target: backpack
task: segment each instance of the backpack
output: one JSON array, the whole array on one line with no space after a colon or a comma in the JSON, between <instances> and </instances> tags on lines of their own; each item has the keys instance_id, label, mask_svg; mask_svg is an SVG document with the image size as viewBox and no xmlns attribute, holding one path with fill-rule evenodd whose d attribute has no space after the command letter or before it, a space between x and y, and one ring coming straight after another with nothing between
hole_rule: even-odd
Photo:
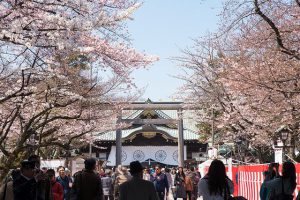
<instances>
[{"instance_id":1,"label":"backpack","mask_svg":"<svg viewBox=\"0 0 300 200\"><path fill-rule=\"evenodd\" d=\"M282 187L282 193L278 194L273 197L270 198L270 200L293 200L294 196L290 194L285 194L284 191L284 187L283 178L281 178L282 182L281 180L282 184L281 183Z\"/></svg>"}]
</instances>

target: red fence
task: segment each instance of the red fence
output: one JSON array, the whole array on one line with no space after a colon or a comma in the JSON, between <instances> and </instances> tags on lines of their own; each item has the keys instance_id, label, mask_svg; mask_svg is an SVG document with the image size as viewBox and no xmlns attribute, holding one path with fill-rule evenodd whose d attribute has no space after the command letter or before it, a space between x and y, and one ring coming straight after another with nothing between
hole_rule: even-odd
<instances>
[{"instance_id":1,"label":"red fence","mask_svg":"<svg viewBox=\"0 0 300 200\"><path fill-rule=\"evenodd\" d=\"M237 166L233 166L230 171L227 167L227 173L229 177L233 180L235 188L234 189L234 194L235 196L240 195L238 196L243 196L249 200L258 200L260 199L259 194L261 185L264 179L263 174L263 172L267 170L268 166L268 165L264 164L266 165L259 165ZM299 189L300 191L300 164L296 164L297 182L297 187L295 191L295 198L297 195ZM281 171L281 166L280 169Z\"/></svg>"},{"instance_id":2,"label":"red fence","mask_svg":"<svg viewBox=\"0 0 300 200\"><path fill-rule=\"evenodd\" d=\"M238 166L226 167L227 176L231 178L234 184L234 196L243 196L249 200L260 200L260 196L259 196L261 184L262 184L264 179L263 172L267 170L268 166L267 164L264 164L260 165L250 165ZM296 197L300 188L300 164L296 164L297 182L297 187L296 187L294 196ZM207 173L209 167L208 166L204 168L204 173ZM280 165L279 171L281 172L281 167Z\"/></svg>"}]
</instances>

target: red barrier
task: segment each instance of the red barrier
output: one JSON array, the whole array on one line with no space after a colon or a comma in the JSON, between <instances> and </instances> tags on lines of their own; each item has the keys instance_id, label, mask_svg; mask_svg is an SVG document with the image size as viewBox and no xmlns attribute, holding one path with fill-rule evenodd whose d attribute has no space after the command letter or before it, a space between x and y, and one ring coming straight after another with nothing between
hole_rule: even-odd
<instances>
[{"instance_id":1,"label":"red barrier","mask_svg":"<svg viewBox=\"0 0 300 200\"><path fill-rule=\"evenodd\" d=\"M236 166L232 166L230 171L230 168L226 166L226 171L229 178L233 181L234 185L234 196L243 196L249 200L260 200L260 187L264 180L263 172L267 170L269 165L265 164L260 164L262 165L252 165ZM296 197L300 188L300 164L296 164L297 186L295 190L294 196ZM205 172L207 172L209 167L205 167ZM279 169L279 170L281 174L281 170L282 166L281 165Z\"/></svg>"},{"instance_id":2,"label":"red barrier","mask_svg":"<svg viewBox=\"0 0 300 200\"><path fill-rule=\"evenodd\" d=\"M237 195L243 196L249 200L259 200L260 198L259 194L261 185L262 184L264 179L263 172L267 170L268 169L268 165L264 164L266 165L258 165L244 166L240 166L236 167L238 172L238 185L237 192L235 191L234 195L239 194ZM296 197L298 193L298 190L300 190L300 164L296 164L297 186L294 195L296 199ZM282 166L280 166L279 170L281 174L281 172Z\"/></svg>"}]
</instances>

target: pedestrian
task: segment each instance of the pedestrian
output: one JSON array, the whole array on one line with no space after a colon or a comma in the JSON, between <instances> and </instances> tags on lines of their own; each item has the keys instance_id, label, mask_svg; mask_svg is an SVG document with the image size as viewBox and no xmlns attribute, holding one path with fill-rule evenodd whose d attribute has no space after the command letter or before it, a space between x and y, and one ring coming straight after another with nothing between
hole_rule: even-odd
<instances>
[{"instance_id":1,"label":"pedestrian","mask_svg":"<svg viewBox=\"0 0 300 200\"><path fill-rule=\"evenodd\" d=\"M131 177L129 173L128 174L128 169L124 166L119 166L117 170L117 173L114 184L114 196L115 200L119 199L119 188L121 184L131 179Z\"/></svg>"},{"instance_id":2,"label":"pedestrian","mask_svg":"<svg viewBox=\"0 0 300 200\"><path fill-rule=\"evenodd\" d=\"M144 180L142 179L143 175L143 168L139 161L135 161L130 163L130 172L132 176L132 179L120 185L120 200L159 200L157 195L155 189L154 185L149 181Z\"/></svg>"},{"instance_id":3,"label":"pedestrian","mask_svg":"<svg viewBox=\"0 0 300 200\"><path fill-rule=\"evenodd\" d=\"M191 173L190 169L187 169L185 179L185 185L186 193L186 197L188 200L192 200L193 184L191 177L192 176Z\"/></svg>"},{"instance_id":4,"label":"pedestrian","mask_svg":"<svg viewBox=\"0 0 300 200\"><path fill-rule=\"evenodd\" d=\"M70 169L66 168L65 169L65 173L68 178L69 182L69 187L71 191L72 186L74 181L72 175L71 177L71 173Z\"/></svg>"},{"instance_id":5,"label":"pedestrian","mask_svg":"<svg viewBox=\"0 0 300 200\"><path fill-rule=\"evenodd\" d=\"M265 182L272 180L279 177L279 163L270 163L268 169L268 170L263 173L264 175L264 181L261 186L260 191L260 196L261 200L267 200L267 199L269 195L269 191L265 186Z\"/></svg>"},{"instance_id":6,"label":"pedestrian","mask_svg":"<svg viewBox=\"0 0 300 200\"><path fill-rule=\"evenodd\" d=\"M198 188L198 196L202 196L204 200L210 200L212 199L217 200L221 200L228 199L233 192L233 182L227 177L226 172L225 166L222 161L216 159L214 160L213 160L210 166L207 174L199 181Z\"/></svg>"},{"instance_id":7,"label":"pedestrian","mask_svg":"<svg viewBox=\"0 0 300 200\"><path fill-rule=\"evenodd\" d=\"M155 189L160 200L164 200L169 194L169 188L167 176L163 173L161 171L161 166L159 165L158 164L155 168L155 173L153 174L152 181L154 183Z\"/></svg>"},{"instance_id":8,"label":"pedestrian","mask_svg":"<svg viewBox=\"0 0 300 200\"><path fill-rule=\"evenodd\" d=\"M111 175L111 170L106 168L105 173L101 178L102 186L103 190L104 200L113 200L113 183Z\"/></svg>"},{"instance_id":9,"label":"pedestrian","mask_svg":"<svg viewBox=\"0 0 300 200\"><path fill-rule=\"evenodd\" d=\"M293 198L293 194L296 187L296 172L295 165L291 162L284 162L282 168L282 176L279 177L272 180L265 181L264 184L265 186L269 191L267 199L271 200L272 199L277 199L292 200Z\"/></svg>"},{"instance_id":10,"label":"pedestrian","mask_svg":"<svg viewBox=\"0 0 300 200\"><path fill-rule=\"evenodd\" d=\"M64 193L64 200L68 200L69 198L71 188L70 187L70 182L68 176L66 176L65 169L65 167L61 166L60 165L57 169L58 174L59 174L57 178L56 177L56 181L60 183L63 187Z\"/></svg>"},{"instance_id":11,"label":"pedestrian","mask_svg":"<svg viewBox=\"0 0 300 200\"><path fill-rule=\"evenodd\" d=\"M172 171L168 168L165 169L165 174L167 178L169 187L170 188L172 184L172 177L170 172Z\"/></svg>"},{"instance_id":12,"label":"pedestrian","mask_svg":"<svg viewBox=\"0 0 300 200\"><path fill-rule=\"evenodd\" d=\"M177 198L181 198L185 200L186 198L186 193L185 182L185 178L186 178L184 173L183 171L183 167L179 167L178 169L178 173L176 174L175 179L176 193L174 199L176 200Z\"/></svg>"},{"instance_id":13,"label":"pedestrian","mask_svg":"<svg viewBox=\"0 0 300 200\"><path fill-rule=\"evenodd\" d=\"M197 199L198 193L198 184L201 178L201 175L199 171L198 170L194 171L194 168L191 168L191 172L195 174L195 175L193 183L193 190L192 199L195 200Z\"/></svg>"},{"instance_id":14,"label":"pedestrian","mask_svg":"<svg viewBox=\"0 0 300 200\"><path fill-rule=\"evenodd\" d=\"M35 180L40 180L40 176L35 177L35 162L33 161L23 160L21 163L20 177L19 175L13 182L13 188L14 200L30 200L37 199L37 181Z\"/></svg>"},{"instance_id":15,"label":"pedestrian","mask_svg":"<svg viewBox=\"0 0 300 200\"><path fill-rule=\"evenodd\" d=\"M143 179L149 181L151 180L151 177L150 172L148 168L147 168L143 170Z\"/></svg>"},{"instance_id":16,"label":"pedestrian","mask_svg":"<svg viewBox=\"0 0 300 200\"><path fill-rule=\"evenodd\" d=\"M171 184L171 188L170 186L172 194L173 198L176 196L176 191L175 180L176 172L176 168L173 167L171 170L171 173L170 173L172 181Z\"/></svg>"},{"instance_id":17,"label":"pedestrian","mask_svg":"<svg viewBox=\"0 0 300 200\"><path fill-rule=\"evenodd\" d=\"M95 172L96 166L96 160L93 158L89 158L84 161L85 167L85 169L74 174L74 181L71 192L71 200L103 200L103 192L102 187L101 180L99 176L100 175Z\"/></svg>"},{"instance_id":18,"label":"pedestrian","mask_svg":"<svg viewBox=\"0 0 300 200\"><path fill-rule=\"evenodd\" d=\"M50 179L52 191L53 200L63 200L64 194L63 186L58 182L57 182L55 177L55 173L54 169L48 169L46 172Z\"/></svg>"},{"instance_id":19,"label":"pedestrian","mask_svg":"<svg viewBox=\"0 0 300 200\"><path fill-rule=\"evenodd\" d=\"M41 163L40 156L36 155L32 155L28 157L28 161L31 161L35 163L35 167L34 171L35 173L35 177L38 177L39 181L37 183L37 199L42 200L52 200L52 192L50 180L47 174L46 174L40 169Z\"/></svg>"}]
</instances>

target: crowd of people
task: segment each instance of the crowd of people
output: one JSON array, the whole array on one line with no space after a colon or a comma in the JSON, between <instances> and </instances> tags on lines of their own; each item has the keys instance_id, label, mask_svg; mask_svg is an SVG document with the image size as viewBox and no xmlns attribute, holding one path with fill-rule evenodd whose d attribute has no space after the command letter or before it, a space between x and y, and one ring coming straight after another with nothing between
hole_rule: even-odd
<instances>
[{"instance_id":1,"label":"crowd of people","mask_svg":"<svg viewBox=\"0 0 300 200\"><path fill-rule=\"evenodd\" d=\"M199 172L192 167L188 168L162 168L159 164L152 168L145 168L137 161L130 163L129 169L124 166L119 166L114 170L108 168L96 170L96 160L92 158L85 159L85 168L71 176L70 170L62 166L58 167L56 170L52 169L40 168L40 158L34 155L21 162L21 168L13 170L8 175L0 191L0 200L145 200L170 200L172 199L195 200L200 197L204 200L230 200L234 191L233 182L227 177L225 167L222 161L218 160L214 160L211 164L207 173L202 179ZM279 175L278 164L271 164L269 168L265 173L265 180L261 187L260 194L262 200L283 199L293 199L293 194L296 187L296 172L294 164L290 162L285 162L282 167L282 176ZM237 199L246 199L242 197L234 197Z\"/></svg>"}]
</instances>

